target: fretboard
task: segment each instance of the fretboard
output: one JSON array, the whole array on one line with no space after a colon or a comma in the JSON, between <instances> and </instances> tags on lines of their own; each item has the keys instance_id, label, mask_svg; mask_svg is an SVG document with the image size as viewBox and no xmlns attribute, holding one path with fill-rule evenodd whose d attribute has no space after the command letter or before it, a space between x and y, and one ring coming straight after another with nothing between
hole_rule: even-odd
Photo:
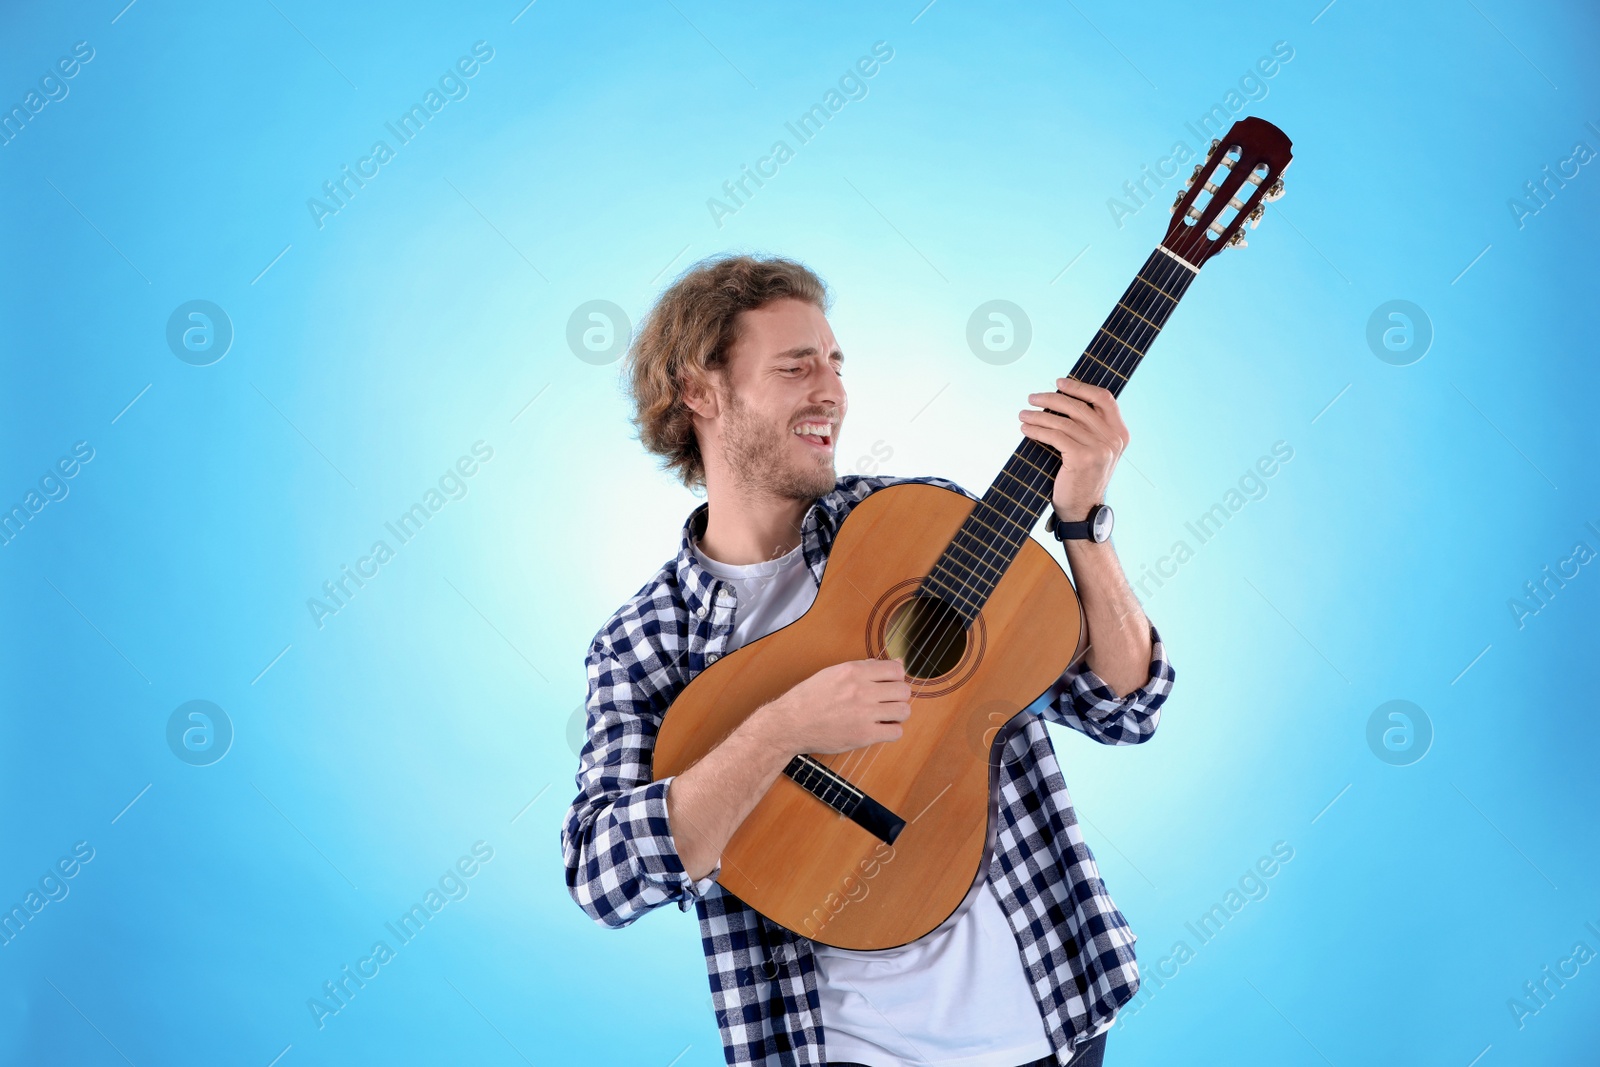
<instances>
[{"instance_id":1,"label":"fretboard","mask_svg":"<svg viewBox=\"0 0 1600 1067\"><path fill-rule=\"evenodd\" d=\"M943 600L971 624L1049 505L1053 487L1061 462L1057 450L1025 436L922 584L921 592ZM1158 246L1150 255L1067 376L1106 389L1118 397L1198 272Z\"/></svg>"}]
</instances>

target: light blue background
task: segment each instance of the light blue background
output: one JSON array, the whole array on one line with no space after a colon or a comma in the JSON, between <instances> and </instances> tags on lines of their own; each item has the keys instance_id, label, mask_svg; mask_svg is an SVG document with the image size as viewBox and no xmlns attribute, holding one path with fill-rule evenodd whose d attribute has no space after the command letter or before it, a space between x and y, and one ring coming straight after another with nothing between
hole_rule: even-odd
<instances>
[{"instance_id":1,"label":"light blue background","mask_svg":"<svg viewBox=\"0 0 1600 1067\"><path fill-rule=\"evenodd\" d=\"M591 924L565 893L557 838L577 762L568 738L589 638L673 551L694 500L631 441L616 369L576 358L567 319L586 300L615 301L636 323L659 290L697 258L731 248L801 257L831 283L852 408L839 448L840 469L949 476L980 492L1017 440L1015 410L1066 370L1165 227L1173 184L1118 229L1108 202L1280 43L1294 51L1246 110L1280 125L1297 145L1287 191L1243 250L1212 261L1122 400L1134 441L1113 484L1119 557L1135 579L1279 440L1294 457L1146 602L1179 676L1152 743L1116 750L1057 729L1058 750L1108 887L1138 935L1147 991L1110 1038L1107 1063L1581 1064L1600 1042L1600 963L1589 963L1519 1028L1508 1001L1582 942L1600 952L1594 663L1600 567L1589 563L1520 628L1507 602L1583 543L1600 550L1593 319L1600 172L1590 163L1520 226L1507 201L1600 133L1595 11L1580 4L1296 5L814 5L803 12L710 3L377 5L336 10L290 0L232 6L118 1L6 10L0 35L0 105L11 109L78 40L95 55L0 152L5 205L0 503L9 510L80 440L95 455L0 553L5 619L0 903L10 907L80 840L95 856L0 954L0 1062L25 1064L722 1063L693 917L669 907L619 934ZM479 840L494 851L466 887L320 1030L307 1004ZM306 205L479 40L494 58L321 229ZM339 613L315 624L306 604L481 440L494 454ZM706 205L881 40L894 58L720 228ZM236 334L224 359L201 368L176 359L164 336L173 309L197 298L222 306ZM166 744L168 716L195 698L223 707L236 735L219 763L188 766ZM1420 763L1388 766L1367 745L1368 716L1393 698L1421 706L1435 735ZM1367 346L1368 316L1396 298L1424 308L1435 337L1421 361L1394 367ZM1034 339L1020 359L995 367L967 348L967 316L991 298L1023 307ZM1281 840L1294 856L1208 945L1185 931ZM1180 938L1196 953L1161 986L1147 976Z\"/></svg>"}]
</instances>

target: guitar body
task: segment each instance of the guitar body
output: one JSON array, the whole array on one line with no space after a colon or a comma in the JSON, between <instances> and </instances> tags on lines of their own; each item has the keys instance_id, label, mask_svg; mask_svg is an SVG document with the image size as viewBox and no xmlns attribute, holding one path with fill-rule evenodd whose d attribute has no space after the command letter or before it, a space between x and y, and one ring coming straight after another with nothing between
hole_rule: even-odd
<instances>
[{"instance_id":1,"label":"guitar body","mask_svg":"<svg viewBox=\"0 0 1600 1067\"><path fill-rule=\"evenodd\" d=\"M930 678L912 678L912 712L900 740L815 758L906 822L890 845L781 775L724 848L719 884L768 918L825 945L862 950L897 947L929 933L954 912L987 864L992 843L1002 726L1054 684L1077 654L1083 629L1078 597L1064 570L1042 546L1029 538L953 651L951 668ZM856 505L839 529L815 602L799 620L728 654L706 668L680 693L665 715L654 752L653 775L656 780L684 771L761 706L827 666L885 655L891 621L934 566L974 507L974 500L939 486L904 482L878 490Z\"/></svg>"}]
</instances>

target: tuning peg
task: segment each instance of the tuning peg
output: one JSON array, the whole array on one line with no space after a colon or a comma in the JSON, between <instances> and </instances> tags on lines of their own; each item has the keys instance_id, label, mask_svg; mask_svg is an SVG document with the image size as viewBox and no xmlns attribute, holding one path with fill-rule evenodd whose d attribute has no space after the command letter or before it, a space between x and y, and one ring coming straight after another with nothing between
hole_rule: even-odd
<instances>
[{"instance_id":1,"label":"tuning peg","mask_svg":"<svg viewBox=\"0 0 1600 1067\"><path fill-rule=\"evenodd\" d=\"M1247 247L1244 231L1241 229L1234 232L1226 242L1227 247L1236 247L1240 248Z\"/></svg>"},{"instance_id":2,"label":"tuning peg","mask_svg":"<svg viewBox=\"0 0 1600 1067\"><path fill-rule=\"evenodd\" d=\"M1168 213L1175 213L1179 205L1187 194L1188 190L1187 184L1184 189L1180 190L1175 197L1171 207Z\"/></svg>"},{"instance_id":3,"label":"tuning peg","mask_svg":"<svg viewBox=\"0 0 1600 1067\"><path fill-rule=\"evenodd\" d=\"M1264 194L1263 199L1269 202L1274 201L1280 198L1284 195L1284 184L1281 175L1273 183Z\"/></svg>"},{"instance_id":4,"label":"tuning peg","mask_svg":"<svg viewBox=\"0 0 1600 1067\"><path fill-rule=\"evenodd\" d=\"M1215 152L1218 147L1221 143L1219 139L1214 138L1210 143L1208 152Z\"/></svg>"},{"instance_id":5,"label":"tuning peg","mask_svg":"<svg viewBox=\"0 0 1600 1067\"><path fill-rule=\"evenodd\" d=\"M1191 182L1198 178L1204 169L1204 163L1196 164L1191 173L1191 176L1189 180Z\"/></svg>"},{"instance_id":6,"label":"tuning peg","mask_svg":"<svg viewBox=\"0 0 1600 1067\"><path fill-rule=\"evenodd\" d=\"M1258 204L1247 216L1250 229L1256 228L1264 214L1264 205Z\"/></svg>"}]
</instances>

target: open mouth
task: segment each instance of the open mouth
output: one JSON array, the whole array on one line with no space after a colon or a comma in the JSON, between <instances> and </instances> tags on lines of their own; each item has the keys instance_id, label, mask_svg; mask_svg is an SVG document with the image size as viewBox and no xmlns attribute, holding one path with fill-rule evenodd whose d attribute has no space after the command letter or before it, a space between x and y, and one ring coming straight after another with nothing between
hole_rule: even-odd
<instances>
[{"instance_id":1,"label":"open mouth","mask_svg":"<svg viewBox=\"0 0 1600 1067\"><path fill-rule=\"evenodd\" d=\"M818 421L801 423L793 429L792 433L808 446L823 451L832 450L834 429L831 423Z\"/></svg>"}]
</instances>

